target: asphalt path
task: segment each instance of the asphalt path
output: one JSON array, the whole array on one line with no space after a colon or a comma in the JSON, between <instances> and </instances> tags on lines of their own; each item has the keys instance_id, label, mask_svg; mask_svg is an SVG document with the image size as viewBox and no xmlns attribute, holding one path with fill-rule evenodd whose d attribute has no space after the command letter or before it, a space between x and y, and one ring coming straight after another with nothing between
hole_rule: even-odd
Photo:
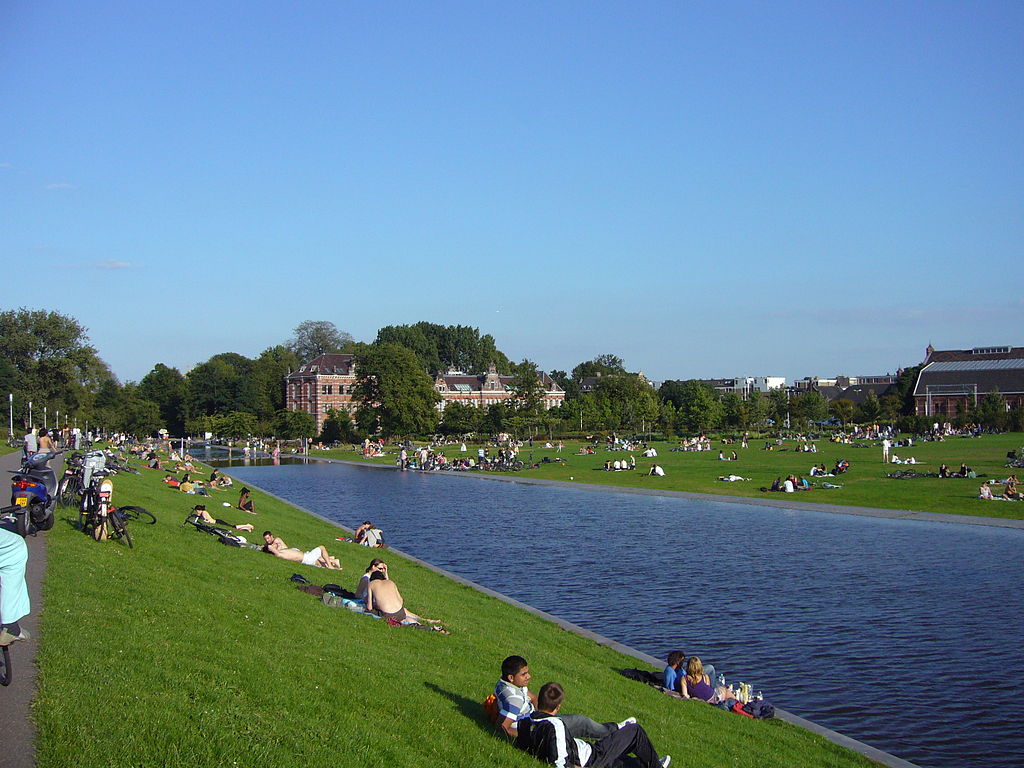
<instances>
[{"instance_id":1,"label":"asphalt path","mask_svg":"<svg viewBox=\"0 0 1024 768\"><path fill-rule=\"evenodd\" d=\"M46 568L46 534L27 537L29 557L26 573L31 603L31 613L21 620L21 625L31 633L31 640L13 643L10 650L14 678L10 686L0 689L0 705L3 711L2 738L0 742L0 768L30 768L36 764L36 729L31 717L31 705L37 691L38 671L37 655L39 639L38 617L43 605L42 583ZM0 456L0 484L0 498L5 503L9 476L6 470L18 470L21 465L21 452ZM59 477L63 461L59 459L51 463Z\"/></svg>"}]
</instances>

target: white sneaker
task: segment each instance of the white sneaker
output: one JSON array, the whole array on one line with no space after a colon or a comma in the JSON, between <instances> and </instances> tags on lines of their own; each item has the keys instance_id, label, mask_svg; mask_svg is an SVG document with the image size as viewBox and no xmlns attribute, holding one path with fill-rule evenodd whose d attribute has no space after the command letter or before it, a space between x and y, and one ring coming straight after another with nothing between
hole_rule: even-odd
<instances>
[{"instance_id":1,"label":"white sneaker","mask_svg":"<svg viewBox=\"0 0 1024 768\"><path fill-rule=\"evenodd\" d=\"M634 717L630 717L617 724L619 729L623 728L628 724L636 724L638 720Z\"/></svg>"},{"instance_id":2,"label":"white sneaker","mask_svg":"<svg viewBox=\"0 0 1024 768\"><path fill-rule=\"evenodd\" d=\"M666 754L661 760L660 764L662 768L668 768L671 762L671 756Z\"/></svg>"}]
</instances>

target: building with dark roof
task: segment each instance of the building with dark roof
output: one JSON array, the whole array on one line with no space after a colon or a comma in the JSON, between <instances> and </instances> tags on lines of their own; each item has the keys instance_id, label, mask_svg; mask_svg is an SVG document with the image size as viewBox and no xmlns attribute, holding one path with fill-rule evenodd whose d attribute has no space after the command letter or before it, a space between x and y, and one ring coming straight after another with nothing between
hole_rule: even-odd
<instances>
[{"instance_id":1,"label":"building with dark roof","mask_svg":"<svg viewBox=\"0 0 1024 768\"><path fill-rule=\"evenodd\" d=\"M1000 359L946 360L926 364L920 372L914 389L915 411L918 415L931 416L954 417L979 403L989 393L997 391L1005 398L1007 410L1024 406L1024 355L1017 357Z\"/></svg>"},{"instance_id":2,"label":"building with dark roof","mask_svg":"<svg viewBox=\"0 0 1024 768\"><path fill-rule=\"evenodd\" d=\"M303 411L315 416L318 432L332 410L353 415L357 405L353 397L357 378L354 356L350 354L322 354L285 376L286 408L293 411ZM493 363L486 374L475 375L454 371L434 377L434 386L442 398L437 407L442 411L448 402L461 402L483 408L516 397L512 387L513 377L499 375ZM544 392L542 403L546 410L564 403L565 393L547 373L541 372L540 381Z\"/></svg>"},{"instance_id":3,"label":"building with dark roof","mask_svg":"<svg viewBox=\"0 0 1024 768\"><path fill-rule=\"evenodd\" d=\"M963 350L936 350L929 344L926 350L926 355L923 365L935 362L965 362L985 360L997 360L1024 359L1024 347L1000 346L979 347Z\"/></svg>"}]
</instances>

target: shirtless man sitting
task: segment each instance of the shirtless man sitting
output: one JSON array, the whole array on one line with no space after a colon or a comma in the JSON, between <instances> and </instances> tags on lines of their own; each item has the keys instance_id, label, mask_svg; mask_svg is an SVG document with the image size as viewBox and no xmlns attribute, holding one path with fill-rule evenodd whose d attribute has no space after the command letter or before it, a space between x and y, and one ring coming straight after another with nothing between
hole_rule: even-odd
<instances>
[{"instance_id":1,"label":"shirtless man sitting","mask_svg":"<svg viewBox=\"0 0 1024 768\"><path fill-rule=\"evenodd\" d=\"M328 553L326 547L322 546L315 547L306 553L297 548L288 547L280 537L274 536L270 530L263 532L263 537L266 543L266 551L278 557L289 561L331 569L341 570L341 566L339 561Z\"/></svg>"},{"instance_id":2,"label":"shirtless man sitting","mask_svg":"<svg viewBox=\"0 0 1024 768\"><path fill-rule=\"evenodd\" d=\"M431 624L440 625L440 620L421 617L413 613L405 608L403 599L396 584L386 576L384 572L378 571L371 572L365 600L365 607L367 611L375 613L383 618L403 622L410 621L414 623L426 622ZM433 628L445 632L442 628L438 626Z\"/></svg>"}]
</instances>

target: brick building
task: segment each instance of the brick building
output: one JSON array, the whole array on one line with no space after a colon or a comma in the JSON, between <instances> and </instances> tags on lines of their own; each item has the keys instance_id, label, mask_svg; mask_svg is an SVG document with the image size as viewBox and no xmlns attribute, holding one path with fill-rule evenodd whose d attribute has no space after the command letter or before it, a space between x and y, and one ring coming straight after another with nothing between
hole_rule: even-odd
<instances>
[{"instance_id":1,"label":"brick building","mask_svg":"<svg viewBox=\"0 0 1024 768\"><path fill-rule=\"evenodd\" d=\"M975 406L989 393L996 390L1005 398L1007 410L1024 405L1024 347L979 347L967 350L935 350L930 344L926 351L926 358L915 385L914 395L916 415L954 417L970 406Z\"/></svg>"},{"instance_id":2,"label":"brick building","mask_svg":"<svg viewBox=\"0 0 1024 768\"><path fill-rule=\"evenodd\" d=\"M486 374L473 375L455 371L437 375L434 381L435 388L442 397L439 407L442 411L449 402L459 402L483 408L509 400L515 396L512 386L513 377L499 375L493 363ZM540 380L544 393L542 399L543 407L547 410L562 405L566 394L546 372L540 372Z\"/></svg>"},{"instance_id":3,"label":"brick building","mask_svg":"<svg viewBox=\"0 0 1024 768\"><path fill-rule=\"evenodd\" d=\"M322 354L285 377L286 397L286 409L294 411L304 411L314 416L319 431L331 410L352 415L357 405L353 398L356 377L354 357L350 354ZM438 407L442 411L448 402L461 402L481 408L513 398L512 377L499 375L493 363L486 374L474 375L453 371L434 377L434 386L441 397ZM543 403L546 410L564 403L565 393L547 374L541 372L541 383L544 390Z\"/></svg>"}]
</instances>

